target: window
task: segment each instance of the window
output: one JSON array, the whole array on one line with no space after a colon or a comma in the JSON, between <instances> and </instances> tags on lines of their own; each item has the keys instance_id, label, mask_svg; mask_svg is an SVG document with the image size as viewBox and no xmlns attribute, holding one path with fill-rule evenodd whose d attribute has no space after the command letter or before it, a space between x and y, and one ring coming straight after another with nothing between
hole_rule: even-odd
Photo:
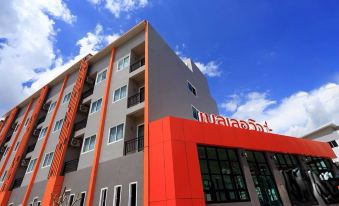
<instances>
[{"instance_id":1,"label":"window","mask_svg":"<svg viewBox=\"0 0 339 206\"><path fill-rule=\"evenodd\" d=\"M34 159L30 160L30 161L27 168L26 173L28 173L32 172L36 163L36 160L38 159Z\"/></svg>"},{"instance_id":2,"label":"window","mask_svg":"<svg viewBox=\"0 0 339 206\"><path fill-rule=\"evenodd\" d=\"M127 87L126 85L122 87L116 90L115 89L113 101L115 102L122 99L126 97L126 91Z\"/></svg>"},{"instance_id":3,"label":"window","mask_svg":"<svg viewBox=\"0 0 339 206\"><path fill-rule=\"evenodd\" d=\"M114 193L113 206L120 206L121 204L121 190L122 186L120 185L116 186L114 188Z\"/></svg>"},{"instance_id":4,"label":"window","mask_svg":"<svg viewBox=\"0 0 339 206\"><path fill-rule=\"evenodd\" d=\"M93 135L93 136L85 138L82 150L82 153L88 152L94 150L95 145L96 135Z\"/></svg>"},{"instance_id":5,"label":"window","mask_svg":"<svg viewBox=\"0 0 339 206\"><path fill-rule=\"evenodd\" d=\"M337 140L334 140L327 143L331 146L331 148L339 147L338 146L338 145L336 141Z\"/></svg>"},{"instance_id":6,"label":"window","mask_svg":"<svg viewBox=\"0 0 339 206\"><path fill-rule=\"evenodd\" d=\"M18 129L20 124L18 123L17 123L15 128L14 131L15 132L17 132Z\"/></svg>"},{"instance_id":7,"label":"window","mask_svg":"<svg viewBox=\"0 0 339 206\"><path fill-rule=\"evenodd\" d=\"M123 137L124 124L121 124L117 126L111 128L109 134L109 139L108 143L112 143L122 139Z\"/></svg>"},{"instance_id":8,"label":"window","mask_svg":"<svg viewBox=\"0 0 339 206\"><path fill-rule=\"evenodd\" d=\"M97 76L96 80L96 84L100 83L100 82L105 80L106 79L106 75L107 71L106 69L103 71L98 73Z\"/></svg>"},{"instance_id":9,"label":"window","mask_svg":"<svg viewBox=\"0 0 339 206\"><path fill-rule=\"evenodd\" d=\"M27 118L26 123L25 121L24 127L26 127L30 119L30 118L31 117Z\"/></svg>"},{"instance_id":10,"label":"window","mask_svg":"<svg viewBox=\"0 0 339 206\"><path fill-rule=\"evenodd\" d=\"M17 150L19 145L20 145L20 141L18 141L15 146L14 148L14 152Z\"/></svg>"},{"instance_id":11,"label":"window","mask_svg":"<svg viewBox=\"0 0 339 206\"><path fill-rule=\"evenodd\" d=\"M41 130L39 134L38 140L43 138L45 136L47 129L47 127L46 127L42 129Z\"/></svg>"},{"instance_id":12,"label":"window","mask_svg":"<svg viewBox=\"0 0 339 206\"><path fill-rule=\"evenodd\" d=\"M54 126L53 132L55 132L61 129L63 123L63 119L61 119L57 121Z\"/></svg>"},{"instance_id":13,"label":"window","mask_svg":"<svg viewBox=\"0 0 339 206\"><path fill-rule=\"evenodd\" d=\"M68 202L68 206L73 206L74 200L75 195L73 194L71 194Z\"/></svg>"},{"instance_id":14,"label":"window","mask_svg":"<svg viewBox=\"0 0 339 206\"><path fill-rule=\"evenodd\" d=\"M320 175L322 173L331 172L332 170L333 163L332 160L323 158L315 157L306 157L305 161L308 166L312 172L316 174L316 175Z\"/></svg>"},{"instance_id":15,"label":"window","mask_svg":"<svg viewBox=\"0 0 339 206\"><path fill-rule=\"evenodd\" d=\"M107 188L102 188L104 189L101 189L100 197L99 206L106 206L107 200Z\"/></svg>"},{"instance_id":16,"label":"window","mask_svg":"<svg viewBox=\"0 0 339 206\"><path fill-rule=\"evenodd\" d=\"M84 206L85 204L86 192L83 192L81 193L80 206Z\"/></svg>"},{"instance_id":17,"label":"window","mask_svg":"<svg viewBox=\"0 0 339 206\"><path fill-rule=\"evenodd\" d=\"M54 107L55 109L56 103L57 102L52 102L50 105L48 112L48 113L52 111L53 111Z\"/></svg>"},{"instance_id":18,"label":"window","mask_svg":"<svg viewBox=\"0 0 339 206\"><path fill-rule=\"evenodd\" d=\"M250 200L245 180L240 164L237 154L237 150L233 149L214 147L198 146L198 153L204 193L206 202L209 203L235 202L248 201Z\"/></svg>"},{"instance_id":19,"label":"window","mask_svg":"<svg viewBox=\"0 0 339 206\"><path fill-rule=\"evenodd\" d=\"M102 101L101 97L100 99L92 103L90 113L94 113L100 110Z\"/></svg>"},{"instance_id":20,"label":"window","mask_svg":"<svg viewBox=\"0 0 339 206\"><path fill-rule=\"evenodd\" d=\"M53 153L54 154L52 151L51 153L47 153L45 156L42 167L46 167L51 165L53 157Z\"/></svg>"},{"instance_id":21,"label":"window","mask_svg":"<svg viewBox=\"0 0 339 206\"><path fill-rule=\"evenodd\" d=\"M192 105L191 104L193 116L194 119L199 120L199 110L198 110Z\"/></svg>"},{"instance_id":22,"label":"window","mask_svg":"<svg viewBox=\"0 0 339 206\"><path fill-rule=\"evenodd\" d=\"M129 199L128 203L129 202L128 206L137 206L137 184L135 181L134 183L130 183L129 186Z\"/></svg>"},{"instance_id":23,"label":"window","mask_svg":"<svg viewBox=\"0 0 339 206\"><path fill-rule=\"evenodd\" d=\"M4 181L6 178L7 174L7 170L6 170L1 177L0 182L4 182Z\"/></svg>"},{"instance_id":24,"label":"window","mask_svg":"<svg viewBox=\"0 0 339 206\"><path fill-rule=\"evenodd\" d=\"M292 169L300 167L299 166L297 159L297 157L293 155L288 154L284 154L276 153L275 155L274 153L274 159L275 165L276 165L278 170L287 170Z\"/></svg>"},{"instance_id":25,"label":"window","mask_svg":"<svg viewBox=\"0 0 339 206\"><path fill-rule=\"evenodd\" d=\"M4 153L3 152L3 157L6 155L9 149L9 147L6 147Z\"/></svg>"},{"instance_id":26,"label":"window","mask_svg":"<svg viewBox=\"0 0 339 206\"><path fill-rule=\"evenodd\" d=\"M118 61L118 71L119 71L125 68L129 65L129 56L127 56L123 58Z\"/></svg>"},{"instance_id":27,"label":"window","mask_svg":"<svg viewBox=\"0 0 339 206\"><path fill-rule=\"evenodd\" d=\"M189 91L192 91L190 92L196 96L197 96L196 90L194 86L188 81L187 82L187 83Z\"/></svg>"},{"instance_id":28,"label":"window","mask_svg":"<svg viewBox=\"0 0 339 206\"><path fill-rule=\"evenodd\" d=\"M62 102L63 104L69 102L69 101L71 97L71 92L69 92L69 93L65 95Z\"/></svg>"}]
</instances>

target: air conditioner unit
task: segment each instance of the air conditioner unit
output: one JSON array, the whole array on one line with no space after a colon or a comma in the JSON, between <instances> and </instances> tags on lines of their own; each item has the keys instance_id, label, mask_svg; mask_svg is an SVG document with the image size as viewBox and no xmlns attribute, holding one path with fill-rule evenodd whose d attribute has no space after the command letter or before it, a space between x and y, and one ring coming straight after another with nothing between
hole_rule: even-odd
<instances>
[{"instance_id":1,"label":"air conditioner unit","mask_svg":"<svg viewBox=\"0 0 339 206\"><path fill-rule=\"evenodd\" d=\"M80 139L72 138L70 144L72 147L80 147L81 145L81 140Z\"/></svg>"},{"instance_id":2,"label":"air conditioner unit","mask_svg":"<svg viewBox=\"0 0 339 206\"><path fill-rule=\"evenodd\" d=\"M26 167L24 166L28 166L29 162L29 159L23 159L21 162L21 166Z\"/></svg>"},{"instance_id":3,"label":"air conditioner unit","mask_svg":"<svg viewBox=\"0 0 339 206\"><path fill-rule=\"evenodd\" d=\"M83 104L82 103L79 107L79 109L82 113L83 112L87 113L89 111L89 107Z\"/></svg>"}]
</instances>

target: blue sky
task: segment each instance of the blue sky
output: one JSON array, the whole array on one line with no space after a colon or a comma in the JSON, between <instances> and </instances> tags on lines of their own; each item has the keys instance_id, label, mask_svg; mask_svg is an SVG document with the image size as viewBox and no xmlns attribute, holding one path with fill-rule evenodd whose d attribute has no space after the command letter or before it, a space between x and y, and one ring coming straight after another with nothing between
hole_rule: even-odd
<instances>
[{"instance_id":1,"label":"blue sky","mask_svg":"<svg viewBox=\"0 0 339 206\"><path fill-rule=\"evenodd\" d=\"M4 86L13 90L13 97L8 98L8 89L0 90L0 99L3 103L0 108L2 114L32 92L42 86L44 81L53 77L86 52L95 52L141 20L147 19L177 53L182 57L191 57L207 75L212 95L216 100L222 114L239 118L255 118L259 121L267 120L278 133L300 135L329 122L339 123L339 110L332 105L339 105L339 59L339 1L271 1L266 0L250 1L229 0L217 1L110 0L67 1L43 2L35 1L27 8L18 0L8 3L0 3L5 12L0 17L0 71L5 72L12 63L14 68L13 75L21 74L19 80L10 82ZM23 9L29 8L30 16L23 21L18 20ZM37 59L34 63L19 57L27 54L28 51L31 59ZM28 39L33 36L37 39L29 43L21 43L20 39ZM19 27L15 28L4 21L11 21ZM46 55L41 55L41 50L48 51ZM12 50L22 50L27 53L20 53ZM28 29L30 34L20 34Z\"/></svg>"}]
</instances>

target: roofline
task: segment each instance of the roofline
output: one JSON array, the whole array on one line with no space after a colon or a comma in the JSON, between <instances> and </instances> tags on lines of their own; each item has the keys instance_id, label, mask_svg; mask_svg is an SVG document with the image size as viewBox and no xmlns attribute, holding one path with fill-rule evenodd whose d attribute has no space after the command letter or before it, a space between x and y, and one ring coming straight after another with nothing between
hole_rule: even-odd
<instances>
[{"instance_id":1,"label":"roofline","mask_svg":"<svg viewBox=\"0 0 339 206\"><path fill-rule=\"evenodd\" d=\"M89 65L96 63L99 60L111 52L112 48L117 47L122 44L129 40L131 38L145 29L145 26L148 22L145 20L143 20L134 26L114 41L111 43L94 55L90 54L88 54L83 58L82 59L86 58L90 58L88 60ZM2 116L5 117L13 108L18 107L20 108L25 106L29 101L32 98L34 98L38 97L40 92L43 87L48 85L51 86L55 85L61 81L65 76L74 72L80 67L81 60L79 60L79 61L72 65L72 66L56 77L48 83L29 96L11 109Z\"/></svg>"},{"instance_id":2,"label":"roofline","mask_svg":"<svg viewBox=\"0 0 339 206\"><path fill-rule=\"evenodd\" d=\"M301 137L303 138L307 138L312 135L320 131L328 128L332 128L333 130L337 130L339 129L339 125L334 124L334 123L331 122L326 124L322 126L321 126L318 128L309 133L306 134Z\"/></svg>"}]
</instances>

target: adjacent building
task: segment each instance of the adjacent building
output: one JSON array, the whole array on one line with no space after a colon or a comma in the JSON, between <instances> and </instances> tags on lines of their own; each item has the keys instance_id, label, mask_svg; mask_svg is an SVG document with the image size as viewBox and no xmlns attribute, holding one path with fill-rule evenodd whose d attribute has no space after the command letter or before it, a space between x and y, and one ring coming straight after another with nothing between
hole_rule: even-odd
<instances>
[{"instance_id":1,"label":"adjacent building","mask_svg":"<svg viewBox=\"0 0 339 206\"><path fill-rule=\"evenodd\" d=\"M331 160L335 155L328 144L320 142L272 134L260 129L260 125L250 121L227 119L219 120L217 106L210 94L206 78L191 60L183 61L176 55L148 22L142 21L95 55L88 55L8 112L0 123L0 206L33 205L51 205L55 204L84 206L97 205L103 206L170 205L313 205L335 204L339 202L338 187L338 170ZM206 121L202 123L200 112L216 115L211 118L207 117Z\"/></svg>"}]
</instances>

